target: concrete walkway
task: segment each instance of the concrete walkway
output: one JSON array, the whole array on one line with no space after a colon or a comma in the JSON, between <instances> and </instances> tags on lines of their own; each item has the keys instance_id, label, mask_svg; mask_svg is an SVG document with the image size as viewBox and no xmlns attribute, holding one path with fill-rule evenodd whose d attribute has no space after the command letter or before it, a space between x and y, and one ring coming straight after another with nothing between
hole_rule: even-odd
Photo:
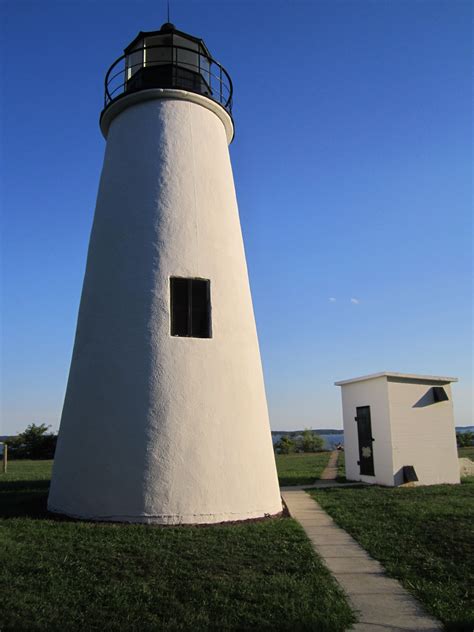
<instances>
[{"instance_id":1,"label":"concrete walkway","mask_svg":"<svg viewBox=\"0 0 474 632\"><path fill-rule=\"evenodd\" d=\"M338 470L338 463L339 451L335 450L331 452L330 457L328 463L321 476L321 480L334 480L337 478Z\"/></svg>"},{"instance_id":2,"label":"concrete walkway","mask_svg":"<svg viewBox=\"0 0 474 632\"><path fill-rule=\"evenodd\" d=\"M380 563L370 557L364 549L358 545L354 539L335 523L316 501L303 491L292 490L283 492L282 496L292 517L299 521L316 550L348 596L353 607L358 613L358 623L351 629L357 632L438 632L444 629L440 623L426 614L417 600L404 589L398 581L388 577Z\"/></svg>"}]
</instances>

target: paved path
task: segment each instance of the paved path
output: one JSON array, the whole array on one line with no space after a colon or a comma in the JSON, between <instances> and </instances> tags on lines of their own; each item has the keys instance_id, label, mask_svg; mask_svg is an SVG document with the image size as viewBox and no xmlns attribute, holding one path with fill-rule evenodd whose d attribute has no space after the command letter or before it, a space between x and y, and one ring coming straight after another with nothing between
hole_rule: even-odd
<instances>
[{"instance_id":1,"label":"paved path","mask_svg":"<svg viewBox=\"0 0 474 632\"><path fill-rule=\"evenodd\" d=\"M331 451L331 454L328 463L321 476L321 480L334 480L337 478L338 470L338 460L339 454L337 450Z\"/></svg>"},{"instance_id":2,"label":"paved path","mask_svg":"<svg viewBox=\"0 0 474 632\"><path fill-rule=\"evenodd\" d=\"M351 629L355 632L440 632L443 628L440 623L426 614L419 603L395 580L388 577L380 563L370 557L364 549L358 545L354 539L341 528L337 526L326 512L304 491L283 491L282 496L292 517L299 521L312 543L315 549L345 591L358 615L359 622Z\"/></svg>"}]
</instances>

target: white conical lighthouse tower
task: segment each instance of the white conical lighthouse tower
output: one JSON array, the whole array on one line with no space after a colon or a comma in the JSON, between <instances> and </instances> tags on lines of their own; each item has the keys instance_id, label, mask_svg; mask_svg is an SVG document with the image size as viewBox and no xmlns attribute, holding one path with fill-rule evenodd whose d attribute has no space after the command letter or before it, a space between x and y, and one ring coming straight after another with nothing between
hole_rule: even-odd
<instances>
[{"instance_id":1,"label":"white conical lighthouse tower","mask_svg":"<svg viewBox=\"0 0 474 632\"><path fill-rule=\"evenodd\" d=\"M232 87L229 75L211 56L203 41L180 31L167 22L156 32L141 32L107 73L105 103L100 122L107 144L90 242L74 347L58 441L48 506L51 511L87 519L167 524L210 523L258 518L279 513L282 509L276 473L257 336L228 146L235 132L231 115Z\"/></svg>"}]
</instances>

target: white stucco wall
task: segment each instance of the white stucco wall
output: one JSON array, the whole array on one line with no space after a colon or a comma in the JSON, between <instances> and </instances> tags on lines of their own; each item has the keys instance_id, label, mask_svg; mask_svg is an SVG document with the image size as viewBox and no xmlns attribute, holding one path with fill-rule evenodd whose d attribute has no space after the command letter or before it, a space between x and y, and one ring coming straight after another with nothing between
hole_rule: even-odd
<instances>
[{"instance_id":1,"label":"white stucco wall","mask_svg":"<svg viewBox=\"0 0 474 632\"><path fill-rule=\"evenodd\" d=\"M164 523L207 523L258 517L282 511L270 432L261 363L225 127L217 115L196 102L166 98L136 103L120 112L110 125L89 250L70 373L61 423L48 507L53 511L86 518ZM170 337L169 276L199 277L211 280L212 339Z\"/></svg>"},{"instance_id":2,"label":"white stucco wall","mask_svg":"<svg viewBox=\"0 0 474 632\"><path fill-rule=\"evenodd\" d=\"M389 486L403 484L403 466L414 466L418 479L417 485L428 485L442 483L460 483L451 389L450 383L457 378L433 378L422 376L387 373L353 379L336 383L341 386L342 396L345 446L346 474L348 479L376 483ZM357 406L370 406L372 427L375 477L360 476L357 425L354 419ZM431 390L433 386L442 386L448 395L449 401L434 402Z\"/></svg>"},{"instance_id":3,"label":"white stucco wall","mask_svg":"<svg viewBox=\"0 0 474 632\"><path fill-rule=\"evenodd\" d=\"M419 485L428 485L442 483L460 483L459 466L457 452L451 388L449 383L424 381L414 382L388 377L388 386L393 448L393 465L396 484L401 484L403 480L400 470L404 465L414 465ZM432 403L429 391L434 386L442 386L449 397L448 401Z\"/></svg>"},{"instance_id":4,"label":"white stucco wall","mask_svg":"<svg viewBox=\"0 0 474 632\"><path fill-rule=\"evenodd\" d=\"M345 462L347 480L361 480L367 482L376 482L383 485L393 485L393 468L391 446L391 436L389 412L387 382L385 377L346 384L341 387L343 411ZM356 408L360 406L370 406L372 433L374 439L373 448L375 477L360 475L359 458L359 446L357 430L357 423L354 419L357 413Z\"/></svg>"}]
</instances>

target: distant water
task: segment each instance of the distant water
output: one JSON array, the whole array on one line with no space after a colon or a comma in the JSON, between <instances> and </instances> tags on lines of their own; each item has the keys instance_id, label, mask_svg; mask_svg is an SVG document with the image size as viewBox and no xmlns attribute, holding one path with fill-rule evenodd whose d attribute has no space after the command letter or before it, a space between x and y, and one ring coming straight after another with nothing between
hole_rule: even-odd
<instances>
[{"instance_id":1,"label":"distant water","mask_svg":"<svg viewBox=\"0 0 474 632\"><path fill-rule=\"evenodd\" d=\"M341 444L344 445L344 435L342 434L329 434L327 435L321 435L325 441L325 447L329 449L333 449L337 444Z\"/></svg>"}]
</instances>

